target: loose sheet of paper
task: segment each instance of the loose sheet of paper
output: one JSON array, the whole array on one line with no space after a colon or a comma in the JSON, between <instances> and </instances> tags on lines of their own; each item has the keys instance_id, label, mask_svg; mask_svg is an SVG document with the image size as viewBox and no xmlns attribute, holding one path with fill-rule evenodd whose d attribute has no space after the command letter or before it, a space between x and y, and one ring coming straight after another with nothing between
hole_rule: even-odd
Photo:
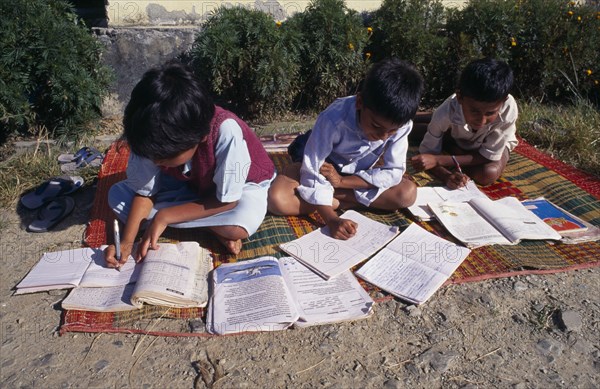
<instances>
[{"instance_id":1,"label":"loose sheet of paper","mask_svg":"<svg viewBox=\"0 0 600 389\"><path fill-rule=\"evenodd\" d=\"M443 201L456 202L465 202L470 200L474 198L488 198L484 193L480 191L476 184L470 179L465 186L457 189L450 189L447 187L434 187L435 192L441 197Z\"/></svg>"},{"instance_id":2,"label":"loose sheet of paper","mask_svg":"<svg viewBox=\"0 0 600 389\"><path fill-rule=\"evenodd\" d=\"M435 204L448 201L453 202L465 202L475 198L488 198L484 193L480 191L476 184L470 179L465 186L461 188L452 190L446 187L417 187L417 197L414 204L407 209L419 220L427 221L436 217L431 211L428 204Z\"/></svg>"},{"instance_id":3,"label":"loose sheet of paper","mask_svg":"<svg viewBox=\"0 0 600 389\"><path fill-rule=\"evenodd\" d=\"M340 217L355 221L358 225L356 235L347 240L340 240L331 237L327 227L320 228L293 241L279 245L285 252L297 259L327 280L349 269L369 257L398 234L398 228L383 224L373 220L354 211L347 211Z\"/></svg>"},{"instance_id":4,"label":"loose sheet of paper","mask_svg":"<svg viewBox=\"0 0 600 389\"><path fill-rule=\"evenodd\" d=\"M468 255L470 250L443 239L426 231L417 224L413 223L386 247L378 253L356 272L358 276L396 296L417 304L425 302L451 275Z\"/></svg>"},{"instance_id":5,"label":"loose sheet of paper","mask_svg":"<svg viewBox=\"0 0 600 389\"><path fill-rule=\"evenodd\" d=\"M296 325L301 327L320 324L338 322L368 317L372 312L373 301L351 272L346 271L327 282L292 257L279 258L281 270L298 310L300 317Z\"/></svg>"}]
</instances>

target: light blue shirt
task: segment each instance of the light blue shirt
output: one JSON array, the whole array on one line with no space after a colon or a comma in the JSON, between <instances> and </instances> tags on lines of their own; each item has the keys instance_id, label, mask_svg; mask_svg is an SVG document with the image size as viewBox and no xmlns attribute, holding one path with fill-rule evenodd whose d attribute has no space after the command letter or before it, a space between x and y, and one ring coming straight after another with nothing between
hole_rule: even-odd
<instances>
[{"instance_id":1,"label":"light blue shirt","mask_svg":"<svg viewBox=\"0 0 600 389\"><path fill-rule=\"evenodd\" d=\"M222 202L234 202L241 198L251 162L250 155L240 127L233 119L227 119L220 125L219 136L215 148L216 168L213 180L216 186L216 198ZM150 160L131 153L128 162L126 184L139 195L148 197L156 194L171 177L161 172L160 168ZM184 172L190 168L191 164L187 163L182 168Z\"/></svg>"},{"instance_id":2,"label":"light blue shirt","mask_svg":"<svg viewBox=\"0 0 600 389\"><path fill-rule=\"evenodd\" d=\"M311 205L332 205L334 188L318 171L327 158L335 164L340 172L358 176L375 187L370 189L358 189L354 190L357 201L367 207L385 190L400 183L406 168L406 158L408 147L408 135L412 128L412 121L407 122L386 140L370 141L364 135L358 121L355 95L338 99L319 115L306 145L300 175L300 185L297 189L300 196Z\"/></svg>"}]
</instances>

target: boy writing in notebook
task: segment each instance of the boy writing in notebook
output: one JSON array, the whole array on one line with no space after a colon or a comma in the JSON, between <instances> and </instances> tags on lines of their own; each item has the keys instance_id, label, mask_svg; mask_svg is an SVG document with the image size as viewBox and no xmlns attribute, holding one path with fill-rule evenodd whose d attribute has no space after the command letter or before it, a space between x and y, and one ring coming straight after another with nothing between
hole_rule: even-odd
<instances>
[{"instance_id":1,"label":"boy writing in notebook","mask_svg":"<svg viewBox=\"0 0 600 389\"><path fill-rule=\"evenodd\" d=\"M274 181L269 191L268 209L271 213L279 215L302 215L317 211L327 223L333 238L348 239L354 235L358 226L353 221L340 218L336 212L336 208L362 206L383 210L395 210L413 205L416 195L416 185L404 176L408 143L407 137L412 127L411 118L415 115L424 87L423 79L415 68L395 58L374 64L367 74L360 92L356 95L338 99L320 114L300 155L301 161L288 166Z\"/></svg>"},{"instance_id":2,"label":"boy writing in notebook","mask_svg":"<svg viewBox=\"0 0 600 389\"><path fill-rule=\"evenodd\" d=\"M125 227L121 233L121 260L116 260L114 244L106 249L107 266L118 268L126 261L140 228L147 225L145 232L133 255L137 262L146 255L147 250L157 248L157 241L167 226L182 228L206 227L231 253L236 254L241 250L241 240L256 232L266 213L267 192L274 175L274 166L254 132L240 119L232 113L214 105L213 101L189 68L179 63L168 63L162 67L148 71L134 88L124 115L124 136L131 149L127 170L127 179L114 185L109 192L108 203Z\"/></svg>"},{"instance_id":3,"label":"boy writing in notebook","mask_svg":"<svg viewBox=\"0 0 600 389\"><path fill-rule=\"evenodd\" d=\"M420 154L412 157L411 161L415 170L428 170L450 188L455 189L464 186L470 178L480 185L490 185L498 179L504 170L511 152L518 143L516 136L516 122L518 115L517 103L509 93L513 83L513 71L505 62L489 58L484 58L469 63L461 74L456 93L451 96L435 110L419 148Z\"/></svg>"}]
</instances>

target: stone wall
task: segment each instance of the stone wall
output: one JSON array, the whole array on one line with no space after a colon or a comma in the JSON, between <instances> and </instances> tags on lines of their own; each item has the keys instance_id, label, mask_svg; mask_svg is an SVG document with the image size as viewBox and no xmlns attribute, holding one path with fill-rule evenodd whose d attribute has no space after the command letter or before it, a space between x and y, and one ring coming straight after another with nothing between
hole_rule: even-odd
<instances>
[{"instance_id":1,"label":"stone wall","mask_svg":"<svg viewBox=\"0 0 600 389\"><path fill-rule=\"evenodd\" d=\"M94 32L99 40L103 43L106 49L103 55L103 62L114 70L115 78L111 90L111 94L103 106L103 116L120 115L130 96L131 91L146 70L161 64L182 54L189 50L193 43L198 28L93 28Z\"/></svg>"}]
</instances>

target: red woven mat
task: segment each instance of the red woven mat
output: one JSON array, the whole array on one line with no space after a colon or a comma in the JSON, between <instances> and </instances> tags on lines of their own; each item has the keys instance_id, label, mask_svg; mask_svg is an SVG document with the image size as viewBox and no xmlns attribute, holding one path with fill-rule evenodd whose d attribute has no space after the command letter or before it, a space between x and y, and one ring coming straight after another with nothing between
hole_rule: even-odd
<instances>
[{"instance_id":1,"label":"red woven mat","mask_svg":"<svg viewBox=\"0 0 600 389\"><path fill-rule=\"evenodd\" d=\"M482 189L491 198L514 196L521 199L543 196L574 214L595 225L600 225L600 181L596 178L571 167L542 153L523 140L511 158L503 176L497 183ZM516 246L487 246L474 250L453 275L449 282L458 283L532 273L541 274L592 267L600 265L600 246L596 241L575 245L554 244L538 241L526 241ZM190 332L189 321L200 320L203 313L201 309L167 309L159 307L146 307L142 310L125 313L99 313L75 311L64 311L62 331L149 333L159 335L197 336L202 334ZM215 267L221 263L248 259L266 255L281 256L277 245L294 239L320 227L320 220L314 215L310 217L278 217L267 215L258 232L244 242L243 251L237 256L230 255L206 233L195 229L181 230L169 229L165 230L165 238L172 240L196 240L213 253ZM100 172L96 197L91 213L91 219L85 235L86 244L95 247L108 242L106 224L113 220L114 216L108 206L106 198L111 185L123 179L129 153L127 146L117 142L110 147ZM407 214L401 212L385 213L365 212L367 216L384 223L405 228L411 221ZM453 239L437 222L419 223L427 229L447 239ZM278 171L289 161L287 154L275 152L272 156ZM412 174L414 180L421 186L433 181L426 173ZM157 318L172 318L185 320L161 320L161 328L156 328Z\"/></svg>"}]
</instances>

